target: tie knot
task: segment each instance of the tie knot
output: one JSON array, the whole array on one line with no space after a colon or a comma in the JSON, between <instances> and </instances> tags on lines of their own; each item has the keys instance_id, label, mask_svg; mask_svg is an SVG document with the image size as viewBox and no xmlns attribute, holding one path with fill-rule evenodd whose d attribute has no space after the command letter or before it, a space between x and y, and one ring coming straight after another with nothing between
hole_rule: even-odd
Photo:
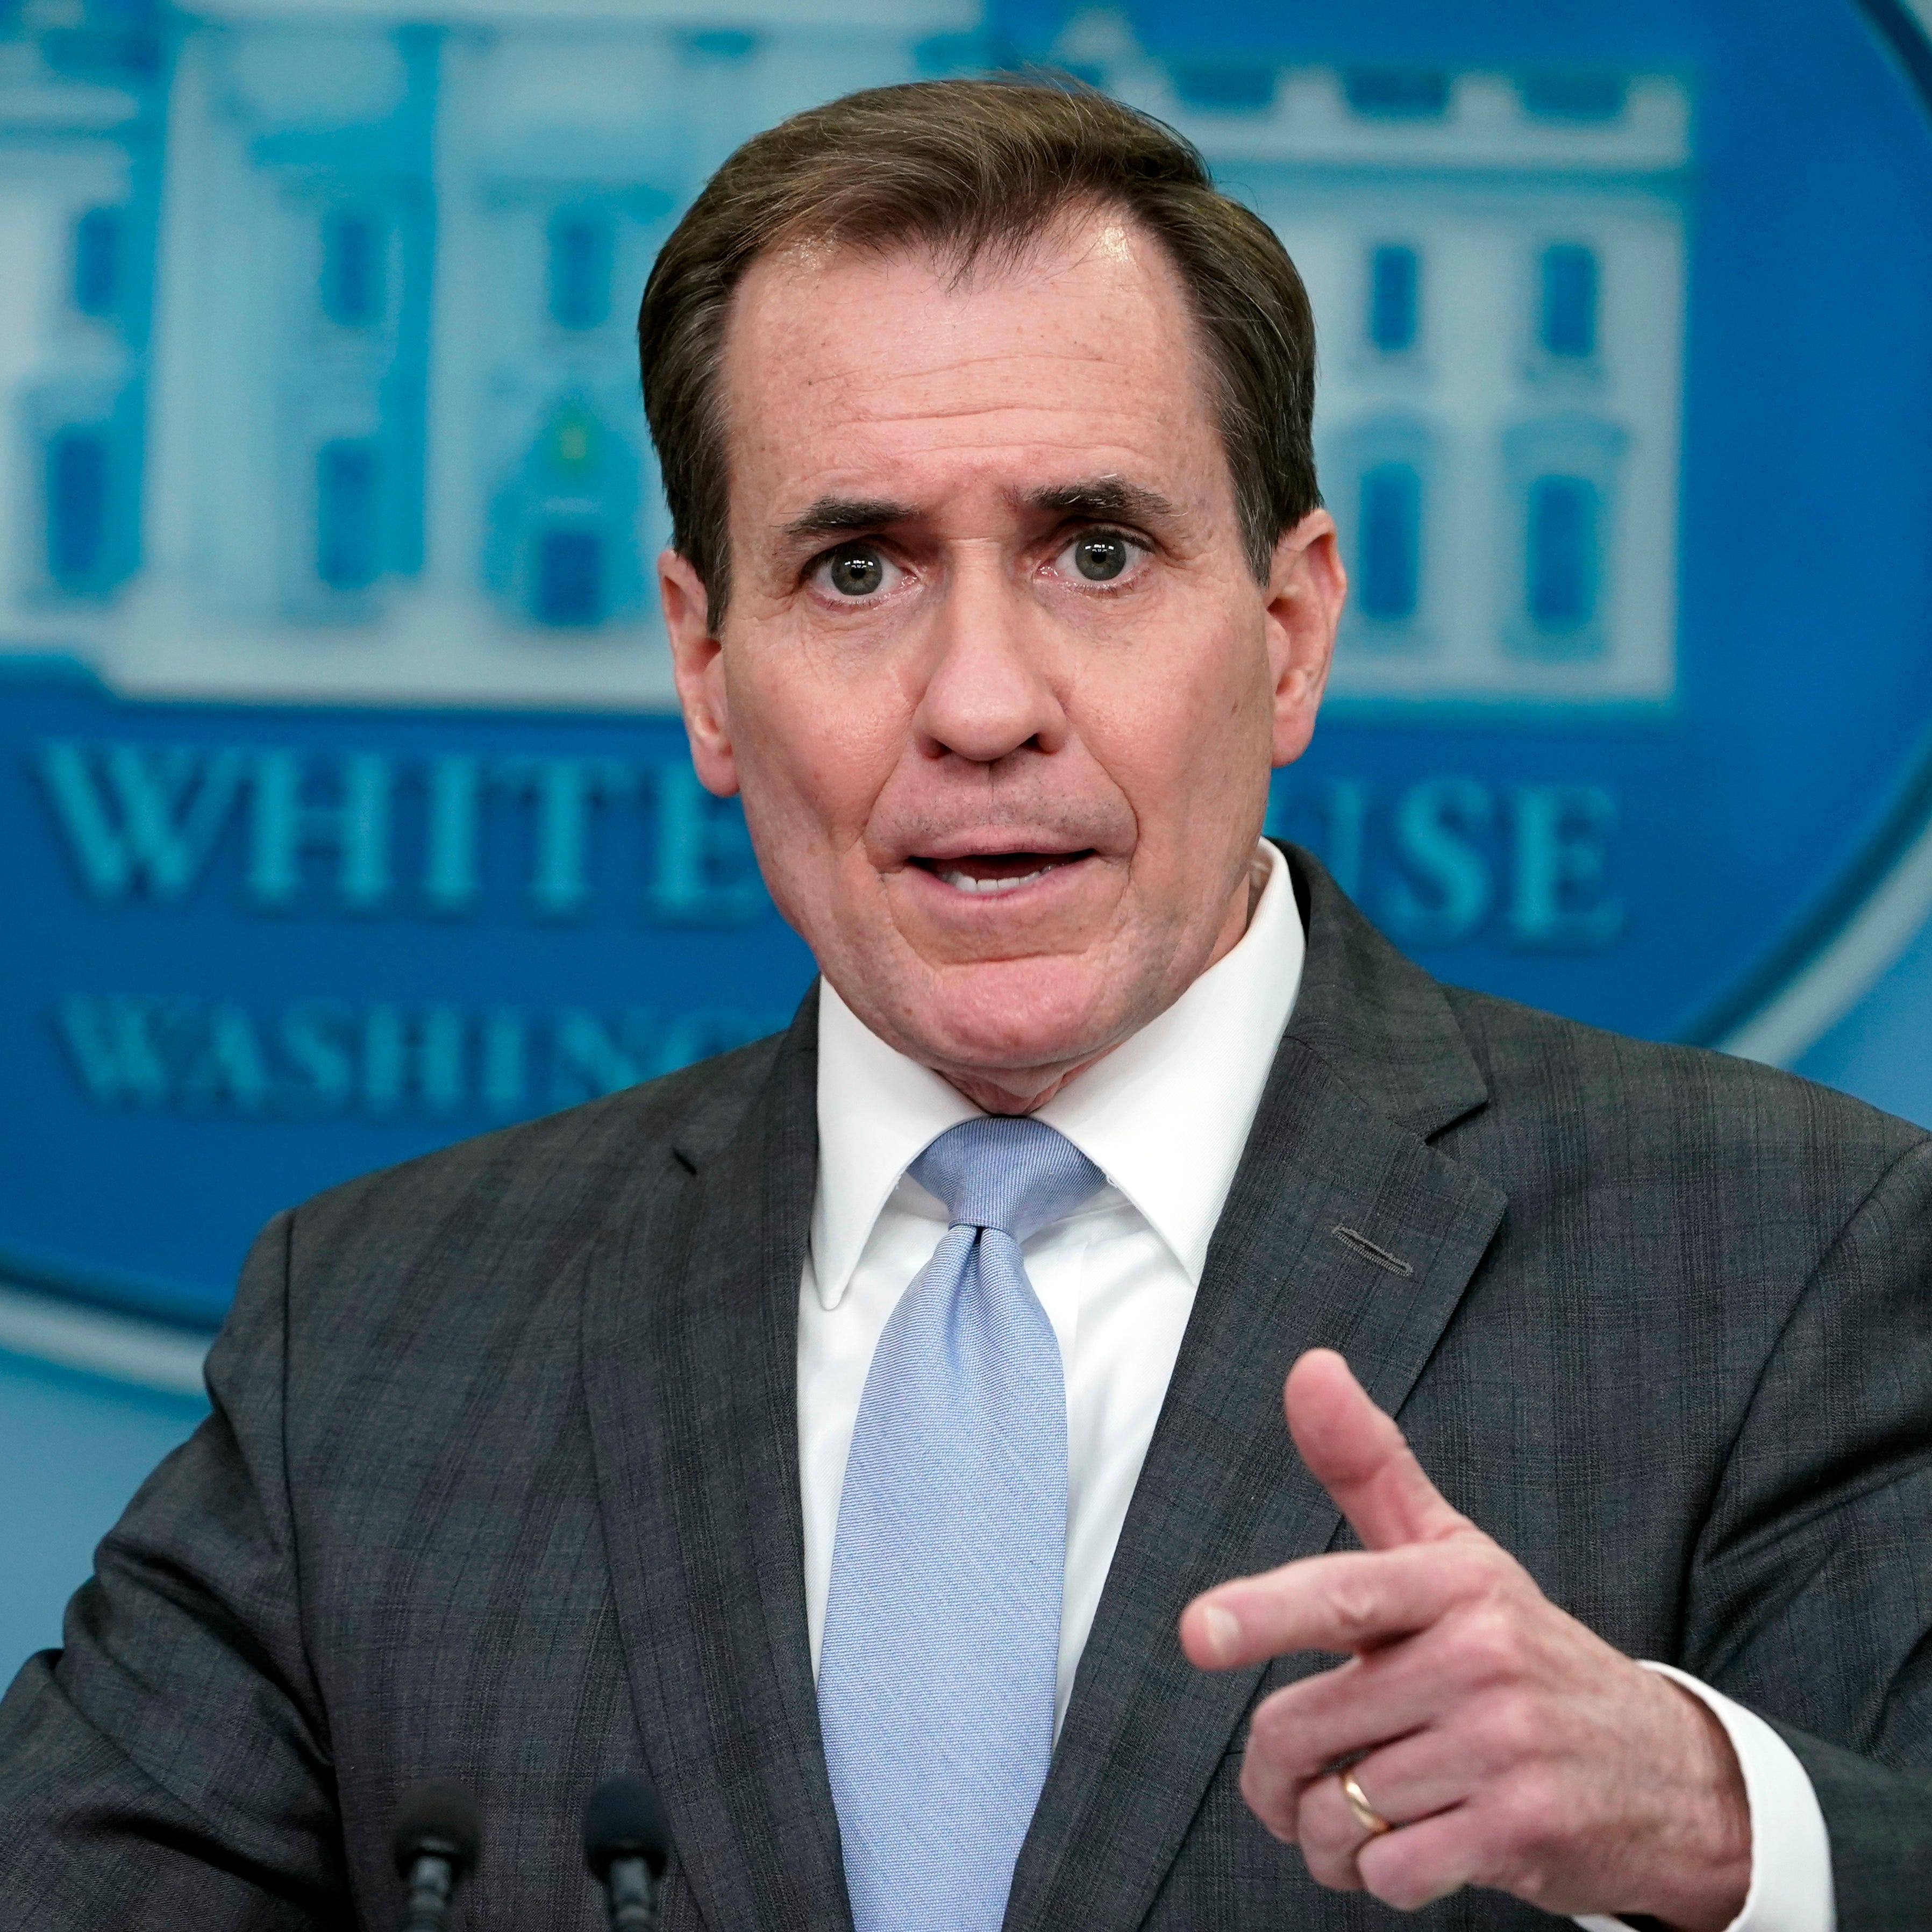
<instances>
[{"instance_id":1,"label":"tie knot","mask_svg":"<svg viewBox=\"0 0 1932 1932\"><path fill-rule=\"evenodd\" d=\"M989 1116L963 1123L936 1138L908 1169L911 1176L946 1207L952 1224L1000 1230L1019 1241L1072 1212L1105 1184L1105 1176L1070 1141L1052 1127L1032 1118Z\"/></svg>"}]
</instances>

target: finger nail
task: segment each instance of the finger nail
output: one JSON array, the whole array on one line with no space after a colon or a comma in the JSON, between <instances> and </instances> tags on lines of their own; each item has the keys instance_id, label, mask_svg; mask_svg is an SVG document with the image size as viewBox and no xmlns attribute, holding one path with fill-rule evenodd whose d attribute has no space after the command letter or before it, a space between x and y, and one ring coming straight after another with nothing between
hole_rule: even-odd
<instances>
[{"instance_id":1,"label":"finger nail","mask_svg":"<svg viewBox=\"0 0 1932 1932\"><path fill-rule=\"evenodd\" d=\"M1234 1654L1241 1636L1239 1620L1228 1609L1210 1605L1202 1610L1199 1626L1208 1649L1217 1658L1226 1658Z\"/></svg>"}]
</instances>

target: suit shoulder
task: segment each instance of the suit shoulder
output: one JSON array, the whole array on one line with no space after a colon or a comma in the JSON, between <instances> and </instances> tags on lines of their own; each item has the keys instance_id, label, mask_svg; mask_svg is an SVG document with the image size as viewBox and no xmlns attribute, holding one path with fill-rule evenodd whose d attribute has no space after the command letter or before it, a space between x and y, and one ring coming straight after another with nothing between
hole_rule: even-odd
<instances>
[{"instance_id":1,"label":"suit shoulder","mask_svg":"<svg viewBox=\"0 0 1932 1932\"><path fill-rule=\"evenodd\" d=\"M306 1201L290 1214L292 1246L309 1253L368 1252L372 1244L411 1246L430 1232L505 1223L564 1228L602 1215L616 1188L660 1168L676 1141L727 1135L767 1078L784 1036L776 1034L656 1079L549 1115L488 1132L340 1184Z\"/></svg>"},{"instance_id":2,"label":"suit shoulder","mask_svg":"<svg viewBox=\"0 0 1932 1932\"><path fill-rule=\"evenodd\" d=\"M1560 1112L1585 1125L1614 1118L1679 1150L1690 1142L1777 1159L1803 1160L1828 1149L1832 1166L1868 1174L1873 1183L1906 1153L1932 1139L1924 1130L1842 1093L1784 1070L1707 1048L1648 1041L1585 1024L1486 994L1444 986L1443 990L1490 1090L1490 1108L1504 1117L1544 1109Z\"/></svg>"}]
</instances>

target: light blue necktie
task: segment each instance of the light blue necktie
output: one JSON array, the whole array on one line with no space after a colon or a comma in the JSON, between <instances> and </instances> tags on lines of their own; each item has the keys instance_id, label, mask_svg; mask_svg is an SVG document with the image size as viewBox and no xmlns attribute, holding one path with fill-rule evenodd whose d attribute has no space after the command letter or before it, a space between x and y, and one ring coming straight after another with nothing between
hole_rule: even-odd
<instances>
[{"instance_id":1,"label":"light blue necktie","mask_svg":"<svg viewBox=\"0 0 1932 1932\"><path fill-rule=\"evenodd\" d=\"M856 1932L997 1932L1051 1756L1064 1567L1067 1458L1064 1379L1056 1335L1024 1272L1020 1242L1071 1211L1104 1184L1104 1176L1064 1136L1033 1120L986 1118L964 1123L936 1138L908 1172L947 1208L952 1224L928 1264L904 1294L882 1334L860 1402L842 1495L818 1681L821 1724Z\"/></svg>"}]
</instances>

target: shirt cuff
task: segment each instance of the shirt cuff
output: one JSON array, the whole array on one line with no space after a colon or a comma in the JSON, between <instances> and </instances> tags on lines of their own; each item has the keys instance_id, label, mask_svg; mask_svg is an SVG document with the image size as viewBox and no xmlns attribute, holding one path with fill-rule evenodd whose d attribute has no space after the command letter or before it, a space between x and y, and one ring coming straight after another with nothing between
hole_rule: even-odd
<instances>
[{"instance_id":1,"label":"shirt cuff","mask_svg":"<svg viewBox=\"0 0 1932 1932\"><path fill-rule=\"evenodd\" d=\"M1646 1660L1643 1666L1668 1678L1706 1706L1723 1726L1738 1758L1745 1788L1752 1834L1751 1874L1745 1901L1726 1932L1837 1932L1829 1840L1817 1798L1798 1759L1775 1730L1761 1718L1679 1670ZM1576 1918L1586 1932L1628 1932L1624 1921L1593 1914Z\"/></svg>"}]
</instances>

